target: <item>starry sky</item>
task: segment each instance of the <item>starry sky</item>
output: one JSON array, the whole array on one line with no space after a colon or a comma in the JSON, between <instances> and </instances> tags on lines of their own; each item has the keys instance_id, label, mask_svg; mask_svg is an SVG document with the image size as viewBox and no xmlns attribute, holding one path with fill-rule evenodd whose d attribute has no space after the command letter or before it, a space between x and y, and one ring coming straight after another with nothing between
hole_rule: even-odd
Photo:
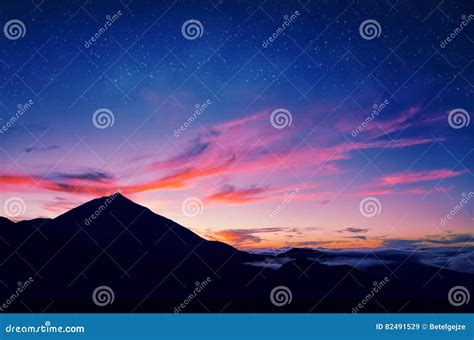
<instances>
[{"instance_id":1,"label":"starry sky","mask_svg":"<svg viewBox=\"0 0 474 340\"><path fill-rule=\"evenodd\" d=\"M473 189L473 124L469 124L474 92L474 15L474 6L466 2L451 3L400 1L380 1L376 4L363 1L154 1L142 0L102 1L37 1L17 0L1 6L0 85L0 192L2 215L15 220L56 216L93 198L120 192L129 198L189 228L205 238L223 241L243 249L299 246L345 248L379 247L397 244L448 245L472 244L474 202L468 202L448 220L443 220ZM12 214L8 205L13 198L22 201L22 212ZM20 21L19 32L5 30L12 19Z\"/></svg>"}]
</instances>

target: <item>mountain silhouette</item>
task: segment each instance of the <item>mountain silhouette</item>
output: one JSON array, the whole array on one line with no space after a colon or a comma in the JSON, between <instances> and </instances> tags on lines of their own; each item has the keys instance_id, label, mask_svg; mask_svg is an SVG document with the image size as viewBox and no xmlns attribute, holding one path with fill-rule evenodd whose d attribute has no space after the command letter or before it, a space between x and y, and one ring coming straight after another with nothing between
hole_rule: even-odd
<instances>
[{"instance_id":1,"label":"mountain silhouette","mask_svg":"<svg viewBox=\"0 0 474 340\"><path fill-rule=\"evenodd\" d=\"M302 249L291 249L276 255L262 255L245 252L223 243L205 239L173 221L157 214L117 193L111 196L98 198L77 207L53 219L34 219L15 223L6 218L0 217L0 308L9 312L199 312L337 312L350 313L383 279L389 280L356 312L473 312L472 302L456 307L448 301L448 293L453 286L462 286L473 292L474 275L426 265L409 255L400 255L388 263L363 270L356 266L324 264L322 260L329 256L324 250ZM100 296L93 295L102 286L113 292L108 304L102 305ZM28 288L22 284L29 280ZM283 289L284 293L274 293Z\"/></svg>"}]
</instances>

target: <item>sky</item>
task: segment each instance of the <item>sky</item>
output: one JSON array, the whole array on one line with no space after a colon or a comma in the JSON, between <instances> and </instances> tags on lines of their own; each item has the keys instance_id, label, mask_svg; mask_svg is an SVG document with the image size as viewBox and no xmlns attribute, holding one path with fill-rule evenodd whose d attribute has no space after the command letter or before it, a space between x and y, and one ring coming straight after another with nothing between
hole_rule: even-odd
<instances>
[{"instance_id":1,"label":"sky","mask_svg":"<svg viewBox=\"0 0 474 340\"><path fill-rule=\"evenodd\" d=\"M89 200L117 192L189 228L207 239L223 241L242 249L264 249L290 247L367 248L399 245L452 246L473 245L474 187L473 124L469 124L474 92L474 7L467 3L440 3L381 2L370 5L353 1L275 2L255 1L170 1L44 2L17 1L1 9L0 82L0 214L14 220L56 216Z\"/></svg>"}]
</instances>

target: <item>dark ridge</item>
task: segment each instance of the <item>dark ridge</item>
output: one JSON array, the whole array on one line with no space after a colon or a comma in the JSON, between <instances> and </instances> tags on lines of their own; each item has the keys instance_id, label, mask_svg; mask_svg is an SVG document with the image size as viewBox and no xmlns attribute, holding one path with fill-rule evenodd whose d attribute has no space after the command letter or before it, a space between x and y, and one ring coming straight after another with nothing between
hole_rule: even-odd
<instances>
[{"instance_id":1,"label":"dark ridge","mask_svg":"<svg viewBox=\"0 0 474 340\"><path fill-rule=\"evenodd\" d=\"M474 311L472 303L458 307L452 306L446 297L452 287L461 285L474 292L474 275L434 267L400 257L396 263L367 271L362 271L349 265L324 265L315 260L323 256L338 257L337 253L296 247L278 255L261 255L244 252L222 242L208 241L184 227L118 194L91 200L53 219L36 219L15 223L5 218L0 218L0 280L6 284L0 286L0 300L5 301L14 293L19 282L25 282L30 277L34 280L8 308L8 312L49 312L53 313L136 312L247 312L251 313L272 312L333 312L348 313L369 294L376 282L381 282L386 276L390 281L376 296L377 302L369 302L361 312L427 312L431 313L452 312L462 313ZM286 286L292 293L292 303L280 307L271 303L270 294L276 286ZM92 298L94 290L101 286L110 287L114 293L114 303L99 307ZM203 282L207 283L191 302L180 308ZM272 267L265 265L277 263Z\"/></svg>"}]
</instances>

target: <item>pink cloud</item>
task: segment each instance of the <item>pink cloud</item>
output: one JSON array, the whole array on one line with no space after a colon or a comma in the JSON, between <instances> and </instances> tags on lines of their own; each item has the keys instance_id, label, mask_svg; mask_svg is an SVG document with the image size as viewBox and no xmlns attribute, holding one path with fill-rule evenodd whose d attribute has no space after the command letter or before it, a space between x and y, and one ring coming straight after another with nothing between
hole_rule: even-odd
<instances>
[{"instance_id":1,"label":"pink cloud","mask_svg":"<svg viewBox=\"0 0 474 340\"><path fill-rule=\"evenodd\" d=\"M372 136L373 138L377 138L404 129L407 125L409 120L415 116L416 114L420 112L420 107L411 107L401 113L399 116L392 120L384 121L375 120L373 124L369 124L366 129Z\"/></svg>"},{"instance_id":2,"label":"pink cloud","mask_svg":"<svg viewBox=\"0 0 474 340\"><path fill-rule=\"evenodd\" d=\"M416 116L420 111L420 107L414 106L403 111L396 117L388 120L383 118L384 112L383 111L377 115L373 115L370 111L366 112L362 111L352 113L352 116L355 115L359 117L359 121L355 120L347 121L345 120L338 123L339 129L345 133L351 132L352 131L365 122L367 123L363 128L360 134L365 134L371 138L376 139L398 131L402 130L408 126L410 120ZM367 122L366 119L372 119Z\"/></svg>"},{"instance_id":3,"label":"pink cloud","mask_svg":"<svg viewBox=\"0 0 474 340\"><path fill-rule=\"evenodd\" d=\"M384 176L366 187L371 189L356 192L355 195L360 196L370 196L393 195L403 194L420 195L424 195L434 191L435 192L445 192L451 190L453 186L437 186L433 188L427 188L419 187L421 183L434 181L461 176L468 171L457 171L446 169L437 169L435 170L413 171ZM395 186L404 186L411 185L416 183L417 187L405 187L399 188Z\"/></svg>"},{"instance_id":4,"label":"pink cloud","mask_svg":"<svg viewBox=\"0 0 474 340\"><path fill-rule=\"evenodd\" d=\"M295 171L300 175L304 174L313 181L317 180L313 175L322 176L342 173L352 170L342 166L338 161L350 159L354 150L365 149L406 147L433 142L428 138L407 138L394 141L390 140L366 142L346 142L332 143L334 133L318 135L318 145L299 141L298 130L294 127L280 130L273 128L269 121L270 109L249 116L214 125L186 143L184 151L155 162L135 178L146 176L141 182L130 184L126 181L102 176L100 172L95 172L95 181L83 177L82 173L76 174L64 174L57 178L50 178L13 174L0 175L0 190L4 191L19 188L26 190L42 189L73 194L104 195L110 194L120 188L123 193L132 194L155 190L176 190L189 187L203 178L216 178L227 182L241 179L246 176L247 182L262 180L270 171L282 182L288 183L295 180ZM228 188L209 195L208 200L235 203L252 202L266 200L281 189L266 188L258 190L258 186L248 186L243 188ZM405 174L401 179L396 176L386 177L379 185L385 185L392 182L417 181L415 174ZM399 125L414 115L417 111L413 109L406 112L401 118L397 119ZM421 180L442 175L449 175L448 172L422 175ZM320 199L327 202L327 196Z\"/></svg>"},{"instance_id":5,"label":"pink cloud","mask_svg":"<svg viewBox=\"0 0 474 340\"><path fill-rule=\"evenodd\" d=\"M399 185L415 183L437 180L455 177L459 176L467 172L465 171L457 171L446 169L440 169L436 170L415 171L385 176L375 184L378 185L386 185L390 186L395 185Z\"/></svg>"},{"instance_id":6,"label":"pink cloud","mask_svg":"<svg viewBox=\"0 0 474 340\"><path fill-rule=\"evenodd\" d=\"M359 192L356 193L356 196L366 197L367 196L372 196L395 195L402 195L406 194L417 195L423 195L427 194L432 191L434 191L438 192L439 188L432 189L420 188L415 188L399 190L387 188L383 188L385 189L377 189Z\"/></svg>"}]
</instances>

